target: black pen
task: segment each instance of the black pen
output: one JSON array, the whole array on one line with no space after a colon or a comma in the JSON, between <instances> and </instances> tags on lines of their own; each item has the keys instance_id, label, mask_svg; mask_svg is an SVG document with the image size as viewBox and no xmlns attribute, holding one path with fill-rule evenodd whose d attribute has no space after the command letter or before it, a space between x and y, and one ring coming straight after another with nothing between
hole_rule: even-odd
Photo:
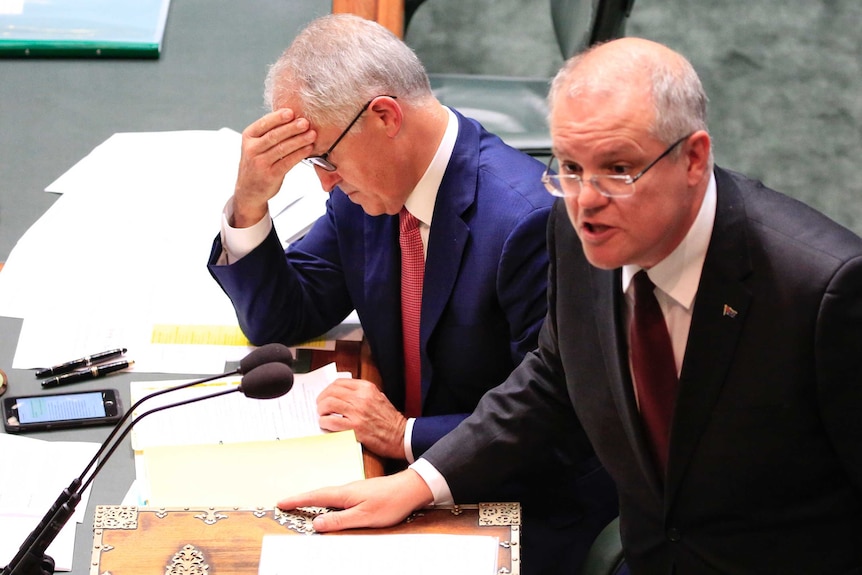
<instances>
[{"instance_id":1,"label":"black pen","mask_svg":"<svg viewBox=\"0 0 862 575\"><path fill-rule=\"evenodd\" d=\"M40 383L43 388L50 388L95 379L111 373L125 369L134 365L134 361L130 360L125 360L106 364L97 365L85 370L71 372L44 380Z\"/></svg>"},{"instance_id":2,"label":"black pen","mask_svg":"<svg viewBox=\"0 0 862 575\"><path fill-rule=\"evenodd\" d=\"M38 370L35 374L37 378L61 374L70 372L80 368L87 367L125 354L127 350L125 347L121 349L114 349L98 353L48 368Z\"/></svg>"}]
</instances>

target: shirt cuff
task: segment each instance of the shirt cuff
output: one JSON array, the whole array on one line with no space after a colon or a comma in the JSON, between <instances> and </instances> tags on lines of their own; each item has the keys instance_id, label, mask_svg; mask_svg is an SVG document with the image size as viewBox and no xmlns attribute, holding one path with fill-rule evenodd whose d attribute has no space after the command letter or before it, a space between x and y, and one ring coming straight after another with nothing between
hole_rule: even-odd
<instances>
[{"instance_id":1,"label":"shirt cuff","mask_svg":"<svg viewBox=\"0 0 862 575\"><path fill-rule=\"evenodd\" d=\"M247 228L235 228L230 226L229 222L233 215L233 202L232 197L226 205L222 214L221 237L223 252L216 265L226 265L234 263L252 251L264 241L272 229L272 221L268 213L257 223Z\"/></svg>"},{"instance_id":2,"label":"shirt cuff","mask_svg":"<svg viewBox=\"0 0 862 575\"><path fill-rule=\"evenodd\" d=\"M433 505L454 505L454 500L448 485L445 479L436 468L425 459L421 458L410 465L409 468L414 470L425 482L431 491L434 499Z\"/></svg>"},{"instance_id":3,"label":"shirt cuff","mask_svg":"<svg viewBox=\"0 0 862 575\"><path fill-rule=\"evenodd\" d=\"M416 418L408 418L405 430L403 443L404 449L405 457L408 463L413 463L415 460L412 449L412 440L411 442L413 426Z\"/></svg>"}]
</instances>

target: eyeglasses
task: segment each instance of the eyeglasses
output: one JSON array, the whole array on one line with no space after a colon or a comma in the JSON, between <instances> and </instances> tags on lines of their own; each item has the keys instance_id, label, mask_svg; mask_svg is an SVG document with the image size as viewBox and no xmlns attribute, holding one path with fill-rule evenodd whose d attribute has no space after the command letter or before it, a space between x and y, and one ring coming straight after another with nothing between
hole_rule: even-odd
<instances>
[{"instance_id":1,"label":"eyeglasses","mask_svg":"<svg viewBox=\"0 0 862 575\"><path fill-rule=\"evenodd\" d=\"M595 190L605 197L613 198L630 197L635 193L635 183L655 165L669 154L675 148L691 136L693 132L672 143L665 151L634 176L613 174L593 175L587 180ZM565 174L561 175L551 174L551 167L554 160L553 155L549 161L541 180L548 192L557 197L576 197L580 194L584 184L584 180L579 174Z\"/></svg>"},{"instance_id":2,"label":"eyeglasses","mask_svg":"<svg viewBox=\"0 0 862 575\"><path fill-rule=\"evenodd\" d=\"M333 172L337 170L337 166L328 160L328 157L339 143L347 134L353 126L376 98L382 96L375 96L364 105L359 112L348 125L335 141L323 154L319 155L311 156L302 160L303 163L312 166L317 166L328 172ZM384 95L386 97L396 99L396 96Z\"/></svg>"}]
</instances>

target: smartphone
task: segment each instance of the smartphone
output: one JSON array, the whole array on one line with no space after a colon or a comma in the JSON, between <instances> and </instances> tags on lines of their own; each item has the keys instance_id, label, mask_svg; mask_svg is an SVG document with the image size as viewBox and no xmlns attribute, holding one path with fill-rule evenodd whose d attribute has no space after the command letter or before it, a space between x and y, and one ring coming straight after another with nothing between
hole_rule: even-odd
<instances>
[{"instance_id":1,"label":"smartphone","mask_svg":"<svg viewBox=\"0 0 862 575\"><path fill-rule=\"evenodd\" d=\"M3 420L6 431L12 433L113 424L122 417L122 407L117 389L103 389L91 391L83 391L2 398L3 406Z\"/></svg>"}]
</instances>

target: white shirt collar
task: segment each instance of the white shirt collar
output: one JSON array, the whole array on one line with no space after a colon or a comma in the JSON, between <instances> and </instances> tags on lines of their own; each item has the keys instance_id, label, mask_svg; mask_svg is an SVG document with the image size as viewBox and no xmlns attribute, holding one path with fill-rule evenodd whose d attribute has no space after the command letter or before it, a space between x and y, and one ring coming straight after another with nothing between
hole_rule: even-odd
<instances>
[{"instance_id":1,"label":"white shirt collar","mask_svg":"<svg viewBox=\"0 0 862 575\"><path fill-rule=\"evenodd\" d=\"M681 243L663 260L648 270L649 279L661 290L685 309L690 310L699 284L702 269L714 225L717 197L714 172L710 178L703 201L695 220ZM636 265L625 265L622 269L622 283L623 293L627 292L634 274L643 269Z\"/></svg>"},{"instance_id":2,"label":"white shirt collar","mask_svg":"<svg viewBox=\"0 0 862 575\"><path fill-rule=\"evenodd\" d=\"M423 175L405 202L405 208L423 224L430 227L438 191L455 146L458 134L458 118L450 109L446 108L449 117L445 133L431 162Z\"/></svg>"}]
</instances>

